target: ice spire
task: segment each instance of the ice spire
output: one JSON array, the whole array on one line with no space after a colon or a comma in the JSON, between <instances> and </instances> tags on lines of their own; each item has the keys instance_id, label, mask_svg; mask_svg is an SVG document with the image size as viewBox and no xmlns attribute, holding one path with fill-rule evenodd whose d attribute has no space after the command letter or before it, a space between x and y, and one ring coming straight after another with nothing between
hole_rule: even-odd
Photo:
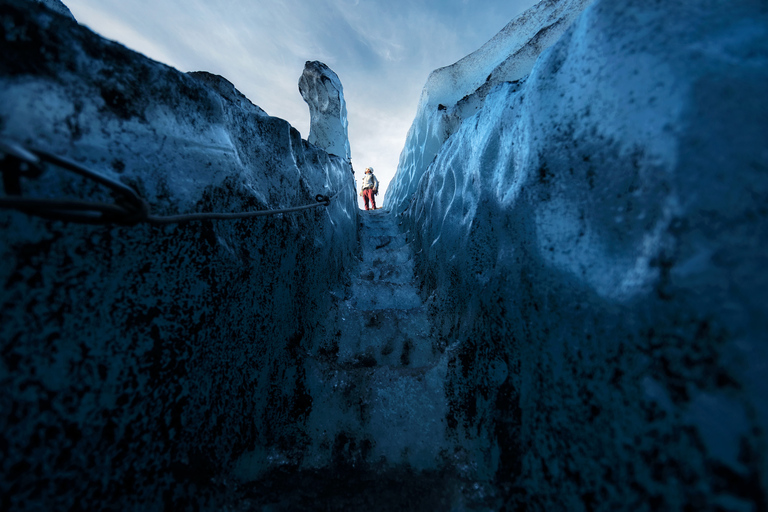
<instances>
[{"instance_id":1,"label":"ice spire","mask_svg":"<svg viewBox=\"0 0 768 512\"><path fill-rule=\"evenodd\" d=\"M347 112L341 83L337 75L324 63L317 61L307 61L299 82L299 90L303 98L307 102L310 112L310 133L307 141L331 154L344 158L349 162L351 158L348 130Z\"/></svg>"}]
</instances>

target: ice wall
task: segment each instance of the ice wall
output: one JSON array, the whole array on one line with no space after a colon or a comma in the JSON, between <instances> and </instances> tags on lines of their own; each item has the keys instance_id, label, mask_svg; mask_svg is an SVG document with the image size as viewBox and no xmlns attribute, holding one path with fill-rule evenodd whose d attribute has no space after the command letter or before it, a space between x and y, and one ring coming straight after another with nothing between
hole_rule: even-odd
<instances>
[{"instance_id":1,"label":"ice wall","mask_svg":"<svg viewBox=\"0 0 768 512\"><path fill-rule=\"evenodd\" d=\"M434 334L459 345L446 383L457 435L477 432L473 453L479 466L492 469L507 510L764 510L768 499L768 402L766 333L768 329L768 223L765 206L768 201L768 12L760 2L664 2L596 0L554 46L541 53L525 83L503 83L493 89L476 115L464 121L445 143L424 141L423 117L415 122L389 204L399 211L417 253L417 265L438 326ZM416 165L408 163L432 143L436 154L409 205Z\"/></svg>"},{"instance_id":2,"label":"ice wall","mask_svg":"<svg viewBox=\"0 0 768 512\"><path fill-rule=\"evenodd\" d=\"M226 477L238 455L257 446L293 446L310 407L300 373L305 335L323 319L356 251L357 204L350 164L307 143L286 121L268 116L222 78L204 73L184 74L102 39L74 22L20 0L0 1L0 135L72 159L136 189L156 214L276 209L315 203L315 194L340 194L327 208L234 222L206 221L164 226L93 226L38 219L7 210L0 211L0 462L0 510L222 510L214 503L229 481ZM114 201L100 186L49 167L38 180L22 180L22 193L36 197L65 197Z\"/></svg>"},{"instance_id":3,"label":"ice wall","mask_svg":"<svg viewBox=\"0 0 768 512\"><path fill-rule=\"evenodd\" d=\"M347 162L351 161L350 143L348 137L348 125L346 105L343 93L343 87L337 75L324 63L317 61L307 61L299 82L299 90L310 111L310 133L307 140L311 143L333 155L344 158Z\"/></svg>"},{"instance_id":4,"label":"ice wall","mask_svg":"<svg viewBox=\"0 0 768 512\"><path fill-rule=\"evenodd\" d=\"M385 208L400 212L407 208L422 176L442 145L461 124L463 120L475 114L481 107L488 92L501 82L521 82L529 73L536 59L543 50L555 43L567 28L592 0L543 0L505 26L498 34L479 49L452 65L432 71L423 89L415 119L408 133L405 146L401 154L396 174L388 188L384 203Z\"/></svg>"},{"instance_id":5,"label":"ice wall","mask_svg":"<svg viewBox=\"0 0 768 512\"><path fill-rule=\"evenodd\" d=\"M69 18L74 20L74 17L68 7L59 0L27 0L31 3L41 4L52 10Z\"/></svg>"}]
</instances>

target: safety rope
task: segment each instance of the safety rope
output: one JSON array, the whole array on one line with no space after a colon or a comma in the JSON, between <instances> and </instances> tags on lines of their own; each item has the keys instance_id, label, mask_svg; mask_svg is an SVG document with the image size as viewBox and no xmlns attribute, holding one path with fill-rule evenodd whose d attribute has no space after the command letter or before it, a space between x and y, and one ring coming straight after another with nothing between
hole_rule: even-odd
<instances>
[{"instance_id":1,"label":"safety rope","mask_svg":"<svg viewBox=\"0 0 768 512\"><path fill-rule=\"evenodd\" d=\"M318 203L282 209L226 213L197 213L165 216L151 215L148 203L131 188L117 181L92 171L79 164L44 151L23 146L7 139L0 139L0 164L6 196L0 198L0 209L12 209L31 215L49 219L92 224L109 224L132 225L143 223L159 225L204 220L231 220L290 213L328 205L342 192L343 188L331 197L319 193L314 197ZM91 180L109 189L115 199L115 203L66 199L46 199L21 197L21 177L35 179L42 174L47 163Z\"/></svg>"}]
</instances>

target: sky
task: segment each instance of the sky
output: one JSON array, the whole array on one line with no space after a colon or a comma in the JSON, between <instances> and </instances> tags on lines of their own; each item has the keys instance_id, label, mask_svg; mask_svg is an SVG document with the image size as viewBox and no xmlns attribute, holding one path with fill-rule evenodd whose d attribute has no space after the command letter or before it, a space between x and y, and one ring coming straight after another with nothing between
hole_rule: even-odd
<instances>
[{"instance_id":1,"label":"sky","mask_svg":"<svg viewBox=\"0 0 768 512\"><path fill-rule=\"evenodd\" d=\"M271 115L287 120L306 139L309 135L309 111L297 88L306 61L317 60L324 62L340 77L347 106L352 162L358 186L365 167L372 167L381 184L377 203L382 204L388 183L394 175L425 81L432 70L451 64L475 51L536 0L63 0L78 21L99 34L182 71L206 71L223 76L252 101Z\"/></svg>"}]
</instances>

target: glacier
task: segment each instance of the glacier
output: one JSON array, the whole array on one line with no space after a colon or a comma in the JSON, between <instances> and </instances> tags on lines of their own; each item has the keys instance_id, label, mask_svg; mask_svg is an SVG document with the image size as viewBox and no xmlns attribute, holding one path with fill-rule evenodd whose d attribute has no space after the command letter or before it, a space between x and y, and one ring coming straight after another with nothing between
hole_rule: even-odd
<instances>
[{"instance_id":1,"label":"glacier","mask_svg":"<svg viewBox=\"0 0 768 512\"><path fill-rule=\"evenodd\" d=\"M384 207L398 212L407 207L407 203L416 191L421 177L435 157L441 147L466 118L470 117L480 109L488 93L499 83L523 81L530 71L539 54L557 40L583 9L590 4L592 0L570 0L564 1L546 0L540 2L509 23L495 36L479 49L452 65L433 71L429 76L420 98L415 119L407 135L405 146L401 154L396 175L385 198Z\"/></svg>"},{"instance_id":2,"label":"glacier","mask_svg":"<svg viewBox=\"0 0 768 512\"><path fill-rule=\"evenodd\" d=\"M68 7L63 3L59 0L29 0L29 1L38 3L48 8L73 20L75 19Z\"/></svg>"},{"instance_id":3,"label":"glacier","mask_svg":"<svg viewBox=\"0 0 768 512\"><path fill-rule=\"evenodd\" d=\"M4 391L0 399L1 505L2 510L45 510L92 509L151 510L217 507L212 498L239 455L257 445L287 443L285 435L305 413L303 376L287 372L302 355L304 335L323 323L336 295L344 293L347 269L357 262L358 201L349 162L307 143L287 121L269 116L222 77L203 72L182 73L99 37L70 18L23 0L0 1L2 55L0 64L0 138L58 155L135 189L156 215L281 209L316 204L316 194L334 197L328 207L247 220L194 222L164 225L85 225L32 217L10 210L0 210L0 305L0 378ZM115 200L98 184L48 165L38 178L20 180L24 197Z\"/></svg>"},{"instance_id":4,"label":"glacier","mask_svg":"<svg viewBox=\"0 0 768 512\"><path fill-rule=\"evenodd\" d=\"M763 375L766 364L766 221L768 105L768 11L756 2L647 3L597 0L586 7L555 43L542 51L524 77L524 68L484 92L445 94L459 82L474 88L485 73L453 80L448 67L430 77L385 205L400 217L414 250L423 293L435 318L435 333L458 345L446 383L457 435L486 440L474 450L477 463L495 474L496 481L515 483L505 499L505 508L532 510L759 510L765 507L767 465L764 452L768 405ZM458 114L474 96L484 96L471 115Z\"/></svg>"},{"instance_id":5,"label":"glacier","mask_svg":"<svg viewBox=\"0 0 768 512\"><path fill-rule=\"evenodd\" d=\"M0 0L0 140L48 150L135 189L155 215L292 208L317 203L317 194L333 198L327 206L242 221L207 220L165 225L87 225L0 211L0 384L0 508L10 510L106 509L135 510L681 510L760 511L768 504L766 365L766 200L768 193L768 10L753 0L650 3L637 0L542 0L474 53L429 75L383 210L360 212L355 194L341 78L320 61L308 61L297 86L312 116L307 141L285 121L270 116L223 77L203 71L181 73L81 28L59 0ZM101 186L49 166L40 176L21 178L22 195L45 198L71 197L115 201ZM1 198L14 194L6 155Z\"/></svg>"},{"instance_id":6,"label":"glacier","mask_svg":"<svg viewBox=\"0 0 768 512\"><path fill-rule=\"evenodd\" d=\"M308 142L324 150L329 154L339 156L351 163L351 153L348 135L348 125L346 104L343 93L343 87L337 75L324 63L317 61L308 61L299 80L299 90L302 97L309 106L311 123Z\"/></svg>"}]
</instances>

